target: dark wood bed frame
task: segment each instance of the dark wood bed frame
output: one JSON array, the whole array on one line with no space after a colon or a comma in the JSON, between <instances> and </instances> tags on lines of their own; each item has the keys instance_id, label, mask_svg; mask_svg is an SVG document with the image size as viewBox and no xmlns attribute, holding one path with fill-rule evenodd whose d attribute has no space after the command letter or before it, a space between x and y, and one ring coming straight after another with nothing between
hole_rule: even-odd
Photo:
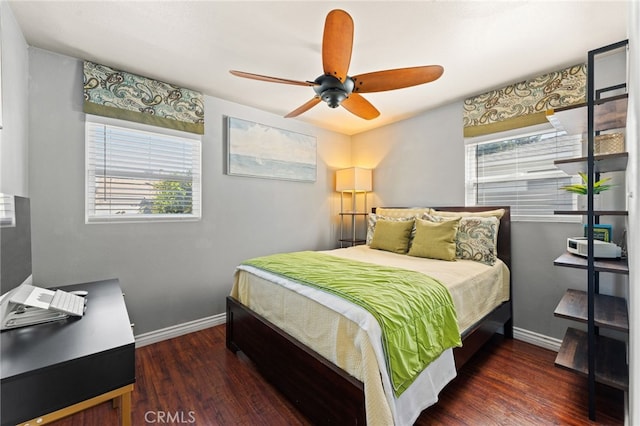
<instances>
[{"instance_id":1,"label":"dark wood bed frame","mask_svg":"<svg viewBox=\"0 0 640 426\"><path fill-rule=\"evenodd\" d=\"M230 296L227 299L226 334L226 346L233 352L242 351L250 358L263 376L277 388L306 416L315 424L349 424L358 425L366 423L363 383L358 380ZM513 339L512 303L510 299L462 334L463 346L453 350L457 370L463 365L502 327L505 337ZM450 211L482 211L503 208L505 213L501 220L498 237L498 257L511 269L510 207L470 207L434 207L438 209Z\"/></svg>"}]
</instances>

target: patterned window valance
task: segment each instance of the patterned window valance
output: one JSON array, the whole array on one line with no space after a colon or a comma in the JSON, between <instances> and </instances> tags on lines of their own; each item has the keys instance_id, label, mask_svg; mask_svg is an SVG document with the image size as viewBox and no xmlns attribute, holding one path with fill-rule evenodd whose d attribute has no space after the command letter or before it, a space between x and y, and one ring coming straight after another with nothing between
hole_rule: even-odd
<instances>
[{"instance_id":1,"label":"patterned window valance","mask_svg":"<svg viewBox=\"0 0 640 426\"><path fill-rule=\"evenodd\" d=\"M464 137L471 137L514 129L546 122L545 114L546 110L574 105L586 102L586 87L587 81L586 64L578 64L559 71L546 74L539 77L521 82L466 99L464 103Z\"/></svg>"},{"instance_id":2,"label":"patterned window valance","mask_svg":"<svg viewBox=\"0 0 640 426\"><path fill-rule=\"evenodd\" d=\"M121 119L200 134L204 134L204 108L203 97L201 93L166 83L111 68L106 66L84 61L84 112L97 115Z\"/></svg>"}]
</instances>

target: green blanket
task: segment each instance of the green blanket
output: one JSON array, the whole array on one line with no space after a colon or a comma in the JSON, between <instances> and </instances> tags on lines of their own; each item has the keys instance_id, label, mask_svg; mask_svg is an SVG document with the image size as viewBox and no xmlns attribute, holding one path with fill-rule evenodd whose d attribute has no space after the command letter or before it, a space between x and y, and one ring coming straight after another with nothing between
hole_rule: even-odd
<instances>
[{"instance_id":1,"label":"green blanket","mask_svg":"<svg viewBox=\"0 0 640 426\"><path fill-rule=\"evenodd\" d=\"M422 370L446 349L461 345L454 306L448 290L436 280L418 272L345 259L321 253L311 251L277 254L248 260L242 264L250 265L342 297L360 306L370 312L380 324L383 336L382 342L388 369L395 395L399 396L415 379Z\"/></svg>"}]
</instances>

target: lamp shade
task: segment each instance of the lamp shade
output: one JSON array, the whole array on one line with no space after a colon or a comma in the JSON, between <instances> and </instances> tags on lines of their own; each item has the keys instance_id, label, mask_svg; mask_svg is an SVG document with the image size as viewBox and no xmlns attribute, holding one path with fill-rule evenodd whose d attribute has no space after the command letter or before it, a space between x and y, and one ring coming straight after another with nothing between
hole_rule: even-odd
<instances>
[{"instance_id":1,"label":"lamp shade","mask_svg":"<svg viewBox=\"0 0 640 426\"><path fill-rule=\"evenodd\" d=\"M355 167L345 169L339 170L336 173L336 191L341 192L349 191L360 192L372 191L372 169L367 169Z\"/></svg>"}]
</instances>

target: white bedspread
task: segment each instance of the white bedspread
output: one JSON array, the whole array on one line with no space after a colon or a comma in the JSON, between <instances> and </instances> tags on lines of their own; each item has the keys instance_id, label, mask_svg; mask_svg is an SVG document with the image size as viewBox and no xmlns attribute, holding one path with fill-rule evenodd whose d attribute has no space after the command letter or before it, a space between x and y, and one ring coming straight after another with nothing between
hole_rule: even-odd
<instances>
[{"instance_id":1,"label":"white bedspread","mask_svg":"<svg viewBox=\"0 0 640 426\"><path fill-rule=\"evenodd\" d=\"M425 408L437 402L439 392L456 375L452 350L447 350L423 372L409 388L397 398L393 394L381 343L381 330L373 316L363 309L338 297L252 267L242 266L237 271L231 295L247 306L364 383L366 413L368 425L411 425ZM477 262L461 260L450 262L418 258L371 249L367 246L357 246L352 248L332 250L325 253L345 258L400 267L425 273L441 281L450 291L457 311L460 330L465 330L509 297L509 271L501 261L490 267Z\"/></svg>"},{"instance_id":2,"label":"white bedspread","mask_svg":"<svg viewBox=\"0 0 640 426\"><path fill-rule=\"evenodd\" d=\"M439 280L450 291L456 310L459 328L461 332L467 329L509 298L509 284L510 272L504 263L499 260L492 267L479 262L468 260L444 261L392 253L387 251L372 249L368 246L361 245L348 248L325 251L325 253L344 258L383 265L387 265L420 272Z\"/></svg>"}]
</instances>

